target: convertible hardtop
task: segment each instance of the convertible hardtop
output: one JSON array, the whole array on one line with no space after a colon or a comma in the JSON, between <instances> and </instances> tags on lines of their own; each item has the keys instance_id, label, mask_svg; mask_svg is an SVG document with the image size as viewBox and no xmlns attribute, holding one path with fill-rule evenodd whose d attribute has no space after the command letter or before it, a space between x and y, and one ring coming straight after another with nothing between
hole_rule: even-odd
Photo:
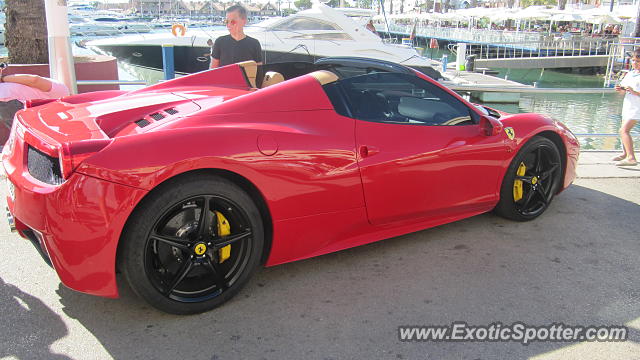
<instances>
[{"instance_id":1,"label":"convertible hardtop","mask_svg":"<svg viewBox=\"0 0 640 360\"><path fill-rule=\"evenodd\" d=\"M347 78L354 75L353 70L357 69L361 72L370 72L374 71L389 72L396 72L414 75L416 73L412 69L399 64L375 59L352 57L330 57L320 59L313 63L309 62L287 62L258 65L256 77L256 87L261 88L266 74L269 72L276 72L282 74L285 81L293 78L311 73L320 70L328 70L335 74L340 78Z\"/></svg>"}]
</instances>

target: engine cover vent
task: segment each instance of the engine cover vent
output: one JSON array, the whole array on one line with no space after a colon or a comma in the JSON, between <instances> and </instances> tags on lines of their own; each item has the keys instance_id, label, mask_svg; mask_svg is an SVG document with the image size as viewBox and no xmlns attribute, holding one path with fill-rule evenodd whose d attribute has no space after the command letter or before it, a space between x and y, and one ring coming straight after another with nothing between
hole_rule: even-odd
<instances>
[{"instance_id":1,"label":"engine cover vent","mask_svg":"<svg viewBox=\"0 0 640 360\"><path fill-rule=\"evenodd\" d=\"M167 114L173 115L177 114L179 111L177 109L173 108L167 108L169 109L165 109L164 112L169 113Z\"/></svg>"},{"instance_id":2,"label":"engine cover vent","mask_svg":"<svg viewBox=\"0 0 640 360\"><path fill-rule=\"evenodd\" d=\"M152 118L157 121L161 120L165 118L165 115L164 115L160 113L154 113L150 115L148 115Z\"/></svg>"},{"instance_id":3,"label":"engine cover vent","mask_svg":"<svg viewBox=\"0 0 640 360\"><path fill-rule=\"evenodd\" d=\"M138 126L142 128L150 124L151 123L147 120L145 119L141 119L136 121L135 122Z\"/></svg>"}]
</instances>

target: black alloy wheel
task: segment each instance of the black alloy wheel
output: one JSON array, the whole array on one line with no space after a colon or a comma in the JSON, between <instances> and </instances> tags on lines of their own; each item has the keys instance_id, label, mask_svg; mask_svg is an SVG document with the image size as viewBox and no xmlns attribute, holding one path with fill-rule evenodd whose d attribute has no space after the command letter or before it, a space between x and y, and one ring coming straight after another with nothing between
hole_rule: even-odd
<instances>
[{"instance_id":1,"label":"black alloy wheel","mask_svg":"<svg viewBox=\"0 0 640 360\"><path fill-rule=\"evenodd\" d=\"M540 216L549 206L560 186L562 174L562 163L559 150L551 140L541 137L533 137L520 151L515 157L509 167L502 183L499 202L495 210L500 215L506 218L519 221L528 221Z\"/></svg>"},{"instance_id":2,"label":"black alloy wheel","mask_svg":"<svg viewBox=\"0 0 640 360\"><path fill-rule=\"evenodd\" d=\"M189 178L162 186L146 199L136 211L127 225L123 239L123 250L120 257L121 267L133 290L155 307L163 311L178 314L191 314L209 310L222 304L234 295L244 285L259 263L264 240L261 217L258 210L248 195L241 189L227 180L215 177L203 176L199 178Z\"/></svg>"}]
</instances>

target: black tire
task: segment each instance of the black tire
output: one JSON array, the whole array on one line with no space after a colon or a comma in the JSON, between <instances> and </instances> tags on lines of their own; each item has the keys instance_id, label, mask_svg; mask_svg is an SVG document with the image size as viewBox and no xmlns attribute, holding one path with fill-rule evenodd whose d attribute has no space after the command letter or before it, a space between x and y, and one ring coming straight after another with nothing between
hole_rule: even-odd
<instances>
[{"instance_id":1,"label":"black tire","mask_svg":"<svg viewBox=\"0 0 640 360\"><path fill-rule=\"evenodd\" d=\"M205 174L194 174L170 181L156 188L140 205L131 216L124 230L119 255L119 266L132 289L152 306L164 312L175 314L192 314L204 312L219 306L231 298L244 286L260 263L264 242L264 232L260 212L250 197L239 187L226 179ZM230 234L222 237L219 228L229 229Z\"/></svg>"},{"instance_id":2,"label":"black tire","mask_svg":"<svg viewBox=\"0 0 640 360\"><path fill-rule=\"evenodd\" d=\"M558 190L561 183L562 172L562 163L557 146L549 139L537 136L525 144L514 158L507 170L501 186L499 203L494 210L497 214L508 219L519 221L528 221L537 218L547 209ZM517 180L521 185L521 191L517 190ZM518 170L522 172L524 164L524 175L518 175Z\"/></svg>"}]
</instances>

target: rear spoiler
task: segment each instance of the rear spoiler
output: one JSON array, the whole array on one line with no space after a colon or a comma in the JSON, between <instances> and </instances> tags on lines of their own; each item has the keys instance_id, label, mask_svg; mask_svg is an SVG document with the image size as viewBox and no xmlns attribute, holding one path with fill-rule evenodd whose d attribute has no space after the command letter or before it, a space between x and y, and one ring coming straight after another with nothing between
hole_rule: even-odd
<instances>
[{"instance_id":1,"label":"rear spoiler","mask_svg":"<svg viewBox=\"0 0 640 360\"><path fill-rule=\"evenodd\" d=\"M248 77L243 68L240 64L232 64L222 67L203 71L166 81L137 90L132 91L131 94L136 94L148 92L167 91L190 87L215 86L237 87L238 88L255 87L255 70L253 74L253 84L246 78ZM255 62L252 62L255 67Z\"/></svg>"}]
</instances>

